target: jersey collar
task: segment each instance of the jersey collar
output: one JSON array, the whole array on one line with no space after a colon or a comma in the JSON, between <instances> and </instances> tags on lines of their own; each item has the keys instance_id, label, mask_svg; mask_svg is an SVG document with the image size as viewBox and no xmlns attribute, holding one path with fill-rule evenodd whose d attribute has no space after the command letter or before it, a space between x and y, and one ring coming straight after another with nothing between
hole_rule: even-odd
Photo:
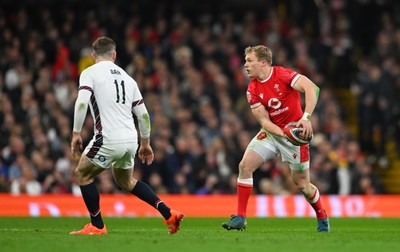
<instances>
[{"instance_id":1,"label":"jersey collar","mask_svg":"<svg viewBox=\"0 0 400 252\"><path fill-rule=\"evenodd\" d=\"M271 66L271 70L269 76L264 80L260 81L260 83L264 83L268 81L271 77L274 69L275 68Z\"/></svg>"}]
</instances>

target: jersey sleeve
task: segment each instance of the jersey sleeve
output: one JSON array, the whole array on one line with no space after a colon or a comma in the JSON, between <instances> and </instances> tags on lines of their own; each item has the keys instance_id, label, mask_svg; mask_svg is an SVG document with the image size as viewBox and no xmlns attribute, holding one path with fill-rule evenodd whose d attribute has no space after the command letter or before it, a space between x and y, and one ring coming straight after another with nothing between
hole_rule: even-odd
<instances>
[{"instance_id":1,"label":"jersey sleeve","mask_svg":"<svg viewBox=\"0 0 400 252\"><path fill-rule=\"evenodd\" d=\"M87 113L87 109L89 101L91 96L91 92L81 91L86 89L81 89L79 90L77 99L75 103L74 112L73 127L73 131L78 133L81 132L82 127ZM92 91L88 89L87 89L85 90Z\"/></svg>"},{"instance_id":2,"label":"jersey sleeve","mask_svg":"<svg viewBox=\"0 0 400 252\"><path fill-rule=\"evenodd\" d=\"M135 83L134 96L134 100L132 104L132 111L136 116L138 120L139 133L140 133L141 138L148 138L150 137L151 127L150 118L146 107L144 103L144 100L138 86L136 82Z\"/></svg>"},{"instance_id":3,"label":"jersey sleeve","mask_svg":"<svg viewBox=\"0 0 400 252\"><path fill-rule=\"evenodd\" d=\"M258 95L256 94L253 82L250 82L250 83L247 90L246 94L247 98L247 100L249 104L252 109L257 107L261 105L261 102Z\"/></svg>"},{"instance_id":4,"label":"jersey sleeve","mask_svg":"<svg viewBox=\"0 0 400 252\"><path fill-rule=\"evenodd\" d=\"M90 98L93 93L93 81L90 77L88 71L84 70L81 74L79 80L78 96L76 100L74 110L73 131L76 132L80 132L82 128L87 112L87 109Z\"/></svg>"},{"instance_id":5,"label":"jersey sleeve","mask_svg":"<svg viewBox=\"0 0 400 252\"><path fill-rule=\"evenodd\" d=\"M79 88L82 89L84 88L82 87L86 87L86 89L88 88L93 89L93 82L94 82L90 75L88 71L84 70L81 74L79 80Z\"/></svg>"},{"instance_id":6,"label":"jersey sleeve","mask_svg":"<svg viewBox=\"0 0 400 252\"><path fill-rule=\"evenodd\" d=\"M301 76L302 75L293 70L286 68L280 67L278 71L279 71L278 75L283 83L288 84L292 87Z\"/></svg>"}]
</instances>

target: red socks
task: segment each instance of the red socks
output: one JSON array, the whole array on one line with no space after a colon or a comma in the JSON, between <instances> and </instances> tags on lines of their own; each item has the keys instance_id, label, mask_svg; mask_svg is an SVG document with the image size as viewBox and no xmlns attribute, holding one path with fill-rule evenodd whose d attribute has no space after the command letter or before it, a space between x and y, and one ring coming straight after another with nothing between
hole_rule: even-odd
<instances>
[{"instance_id":1,"label":"red socks","mask_svg":"<svg viewBox=\"0 0 400 252\"><path fill-rule=\"evenodd\" d=\"M246 216L248 200L252 192L253 186L253 179L251 178L249 179L238 179L237 184L237 215L241 216L245 218L246 218ZM327 217L325 210L323 208L322 203L318 189L317 188L312 198L308 200L310 204L313 208L315 210L317 219L323 219Z\"/></svg>"},{"instance_id":2,"label":"red socks","mask_svg":"<svg viewBox=\"0 0 400 252\"><path fill-rule=\"evenodd\" d=\"M238 181L241 179L238 179L237 188L237 198L238 202L237 207L237 215L239 215L245 218L246 218L246 215L248 200L251 194L253 188L252 179L242 179L245 180L251 180L251 184L250 181Z\"/></svg>"},{"instance_id":3,"label":"red socks","mask_svg":"<svg viewBox=\"0 0 400 252\"><path fill-rule=\"evenodd\" d=\"M320 198L320 195L318 190L317 188L311 200L309 200L310 203L314 210L315 210L317 219L323 219L327 217L326 213L322 206L322 202Z\"/></svg>"}]
</instances>

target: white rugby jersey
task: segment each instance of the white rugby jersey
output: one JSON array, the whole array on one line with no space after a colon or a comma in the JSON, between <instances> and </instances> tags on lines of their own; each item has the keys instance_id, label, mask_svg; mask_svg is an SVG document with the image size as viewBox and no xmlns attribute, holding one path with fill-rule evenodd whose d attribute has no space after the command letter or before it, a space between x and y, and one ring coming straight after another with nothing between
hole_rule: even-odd
<instances>
[{"instance_id":1,"label":"white rugby jersey","mask_svg":"<svg viewBox=\"0 0 400 252\"><path fill-rule=\"evenodd\" d=\"M79 84L79 91L86 90L91 93L89 104L90 109L94 122L94 138L96 142L100 144L126 142L137 142L137 132L134 124L134 120L132 114L132 109L138 106L144 106L142 95L135 80L131 77L121 68L111 61L101 61L84 70L80 75Z\"/></svg>"}]
</instances>

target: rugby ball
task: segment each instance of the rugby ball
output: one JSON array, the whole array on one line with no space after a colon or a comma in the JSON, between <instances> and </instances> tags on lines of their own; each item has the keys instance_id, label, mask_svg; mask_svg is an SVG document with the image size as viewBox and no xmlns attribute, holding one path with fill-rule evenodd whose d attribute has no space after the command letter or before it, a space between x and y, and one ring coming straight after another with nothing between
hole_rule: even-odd
<instances>
[{"instance_id":1,"label":"rugby ball","mask_svg":"<svg viewBox=\"0 0 400 252\"><path fill-rule=\"evenodd\" d=\"M286 137L293 145L300 146L308 144L312 139L312 135L308 138L302 138L304 137L300 136L301 132L302 134L303 128L299 127L296 127L297 122L289 122L284 128L284 132Z\"/></svg>"}]
</instances>

